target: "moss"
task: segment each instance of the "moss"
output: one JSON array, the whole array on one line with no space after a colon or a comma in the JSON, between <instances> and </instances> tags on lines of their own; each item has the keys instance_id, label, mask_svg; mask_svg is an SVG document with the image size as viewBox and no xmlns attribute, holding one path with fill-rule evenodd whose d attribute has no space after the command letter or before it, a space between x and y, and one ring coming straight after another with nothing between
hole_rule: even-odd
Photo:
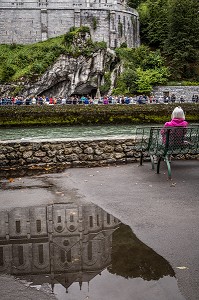
<instances>
[{"instance_id":1,"label":"moss","mask_svg":"<svg viewBox=\"0 0 199 300\"><path fill-rule=\"evenodd\" d=\"M97 27L98 22L96 17L94 16L92 19L92 27L94 31L98 28Z\"/></svg>"},{"instance_id":2,"label":"moss","mask_svg":"<svg viewBox=\"0 0 199 300\"><path fill-rule=\"evenodd\" d=\"M81 125L120 124L161 124L169 120L171 113L176 105L171 104L167 105L156 104L150 105L120 105L94 105L86 106L82 105L70 106L28 106L0 106L0 126L30 126L34 125L47 126L51 124L66 125ZM183 104L181 105L186 113L186 119L190 122L199 122L199 104Z\"/></svg>"},{"instance_id":3,"label":"moss","mask_svg":"<svg viewBox=\"0 0 199 300\"><path fill-rule=\"evenodd\" d=\"M106 94L109 90L111 85L111 81L110 76L111 76L110 72L106 72L104 75L104 84L100 86L100 91L102 94Z\"/></svg>"}]
</instances>

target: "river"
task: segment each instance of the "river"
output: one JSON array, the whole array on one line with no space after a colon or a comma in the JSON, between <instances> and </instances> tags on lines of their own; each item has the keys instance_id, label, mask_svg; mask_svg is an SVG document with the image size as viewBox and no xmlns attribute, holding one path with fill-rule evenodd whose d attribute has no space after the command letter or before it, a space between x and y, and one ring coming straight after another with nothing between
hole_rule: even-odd
<instances>
[{"instance_id":1,"label":"river","mask_svg":"<svg viewBox=\"0 0 199 300\"><path fill-rule=\"evenodd\" d=\"M65 126L43 127L36 127L24 128L20 127L6 128L0 128L0 140L5 140L26 139L45 139L64 138L68 138L95 137L121 136L128 135L135 133L136 127L135 125L105 125L101 126ZM137 126L141 128L141 125Z\"/></svg>"}]
</instances>

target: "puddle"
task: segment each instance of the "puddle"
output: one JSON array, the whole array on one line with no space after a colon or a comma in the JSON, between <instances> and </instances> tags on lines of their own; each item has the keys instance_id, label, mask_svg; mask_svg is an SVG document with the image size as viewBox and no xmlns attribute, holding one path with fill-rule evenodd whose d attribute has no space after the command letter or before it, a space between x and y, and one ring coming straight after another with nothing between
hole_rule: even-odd
<instances>
[{"instance_id":1,"label":"puddle","mask_svg":"<svg viewBox=\"0 0 199 300\"><path fill-rule=\"evenodd\" d=\"M184 300L179 290L174 271L168 261L147 246L138 239L129 226L123 224L116 218L94 204L87 204L77 205L73 203L63 203L51 205L17 208L0 211L0 273L11 274L38 289L50 289L58 299L83 300L87 299L98 300L151 300Z\"/></svg>"}]
</instances>

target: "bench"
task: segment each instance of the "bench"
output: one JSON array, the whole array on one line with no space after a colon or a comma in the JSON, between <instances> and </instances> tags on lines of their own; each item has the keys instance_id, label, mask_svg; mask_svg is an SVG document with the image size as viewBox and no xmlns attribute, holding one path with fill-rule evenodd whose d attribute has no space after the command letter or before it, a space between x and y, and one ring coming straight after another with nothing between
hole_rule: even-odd
<instances>
[{"instance_id":1,"label":"bench","mask_svg":"<svg viewBox=\"0 0 199 300\"><path fill-rule=\"evenodd\" d=\"M150 156L153 170L155 167L155 159L157 159L157 174L160 170L160 164L163 159L167 166L168 176L171 180L171 169L170 158L171 156L191 154L190 155L199 155L199 125L193 125L186 128L182 127L147 127L137 128L135 138L135 150L140 152L140 165L144 164L143 163L143 158L146 153Z\"/></svg>"}]
</instances>

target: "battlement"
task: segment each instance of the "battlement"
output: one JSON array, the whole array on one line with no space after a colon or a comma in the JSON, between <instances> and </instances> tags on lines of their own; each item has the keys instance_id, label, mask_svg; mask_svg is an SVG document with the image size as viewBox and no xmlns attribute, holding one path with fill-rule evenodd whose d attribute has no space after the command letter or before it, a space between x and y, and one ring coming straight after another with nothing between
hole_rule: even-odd
<instances>
[{"instance_id":1,"label":"battlement","mask_svg":"<svg viewBox=\"0 0 199 300\"><path fill-rule=\"evenodd\" d=\"M139 20L137 11L129 8L125 0L39 0L1 0L0 5L0 29L1 33L0 40L0 44L10 44L14 43L27 44L33 43L41 41L64 34L72 27L88 26L91 31L91 36L94 41L105 41L110 48L114 48L125 42L130 47L135 47L139 46Z\"/></svg>"},{"instance_id":2,"label":"battlement","mask_svg":"<svg viewBox=\"0 0 199 300\"><path fill-rule=\"evenodd\" d=\"M58 1L52 0L2 0L0 3L0 8L19 8L17 9L24 8L39 8L43 7L54 8L72 8L77 7L86 8L84 7L91 8L109 8L126 9L127 7L126 1L118 0L66 0L56 0Z\"/></svg>"}]
</instances>

